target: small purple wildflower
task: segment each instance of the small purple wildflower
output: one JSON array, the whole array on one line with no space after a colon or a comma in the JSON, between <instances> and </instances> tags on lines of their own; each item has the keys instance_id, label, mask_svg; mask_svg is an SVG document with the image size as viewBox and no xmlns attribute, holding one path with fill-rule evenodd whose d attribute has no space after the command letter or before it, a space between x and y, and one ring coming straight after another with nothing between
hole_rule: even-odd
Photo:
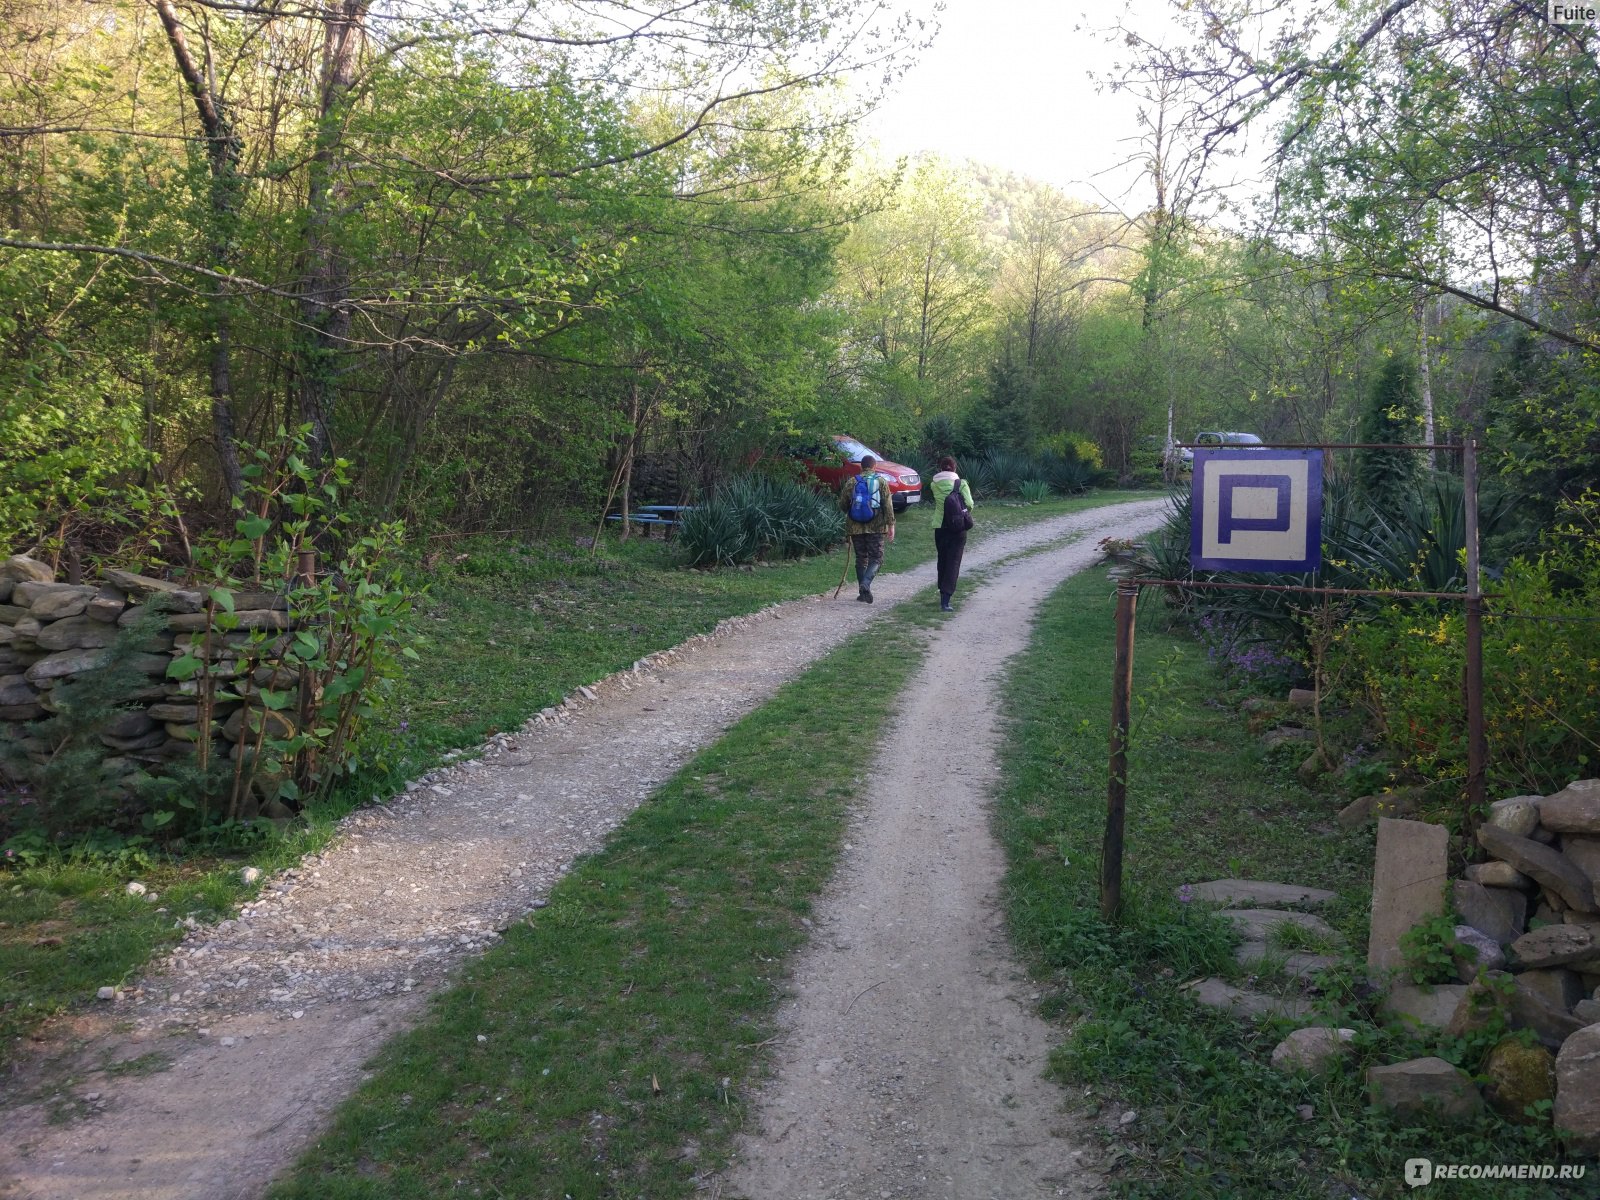
<instances>
[{"instance_id":1,"label":"small purple wildflower","mask_svg":"<svg viewBox=\"0 0 1600 1200\"><path fill-rule=\"evenodd\" d=\"M1179 887L1177 897L1180 903L1187 904L1191 902L1193 894L1191 885L1186 884Z\"/></svg>"}]
</instances>

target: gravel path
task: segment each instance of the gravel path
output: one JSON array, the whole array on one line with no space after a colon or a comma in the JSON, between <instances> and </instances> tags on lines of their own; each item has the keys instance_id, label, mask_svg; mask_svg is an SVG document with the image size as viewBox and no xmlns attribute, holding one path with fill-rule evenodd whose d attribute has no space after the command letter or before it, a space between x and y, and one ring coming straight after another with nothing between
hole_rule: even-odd
<instances>
[{"instance_id":1,"label":"gravel path","mask_svg":"<svg viewBox=\"0 0 1600 1200\"><path fill-rule=\"evenodd\" d=\"M899 731L872 760L839 875L816 912L816 932L792 970L796 993L784 1009L774 1080L759 1102L758 1132L742 1139L738 1162L725 1181L729 1193L754 1200L935 1200L1014 1200L1101 1194L1084 1132L1061 1112L1061 1093L1040 1075L1052 1042L1051 1030L1032 1010L1037 994L1010 954L998 891L1006 864L990 828L989 792L996 777L1006 699L1000 689L1005 662L1025 648L1036 608L1063 579L1099 558L1090 538L1008 564L972 593L933 639L919 673L897 699L894 723Z\"/></svg>"},{"instance_id":2,"label":"gravel path","mask_svg":"<svg viewBox=\"0 0 1600 1200\"><path fill-rule=\"evenodd\" d=\"M0 1197L34 1200L229 1200L256 1197L317 1133L331 1108L361 1082L364 1063L383 1041L418 1018L421 999L445 983L451 969L544 899L575 858L594 849L653 789L811 662L931 581L931 566L879 577L874 606L816 596L722 623L717 630L600 682L485 747L481 759L432 772L391 804L353 814L324 853L277 877L236 919L196 930L112 1007L112 1026L85 1050L84 1063L143 1061L171 1066L151 1073L90 1074L68 1092L7 1104L0 1156ZM1134 536L1156 525L1166 506L1158 500L1092 510L974 541L966 560L971 569L1077 534L1068 554L1023 561L1025 574L1062 574L1093 557L1092 543L1102 535ZM978 590L936 643L956 647L985 629L986 598L1020 586L1015 566ZM66 1123L51 1123L64 1101L79 1115ZM1037 1057L1015 1069L1021 1083L1036 1073ZM981 724L992 739L992 706L983 705Z\"/></svg>"}]
</instances>

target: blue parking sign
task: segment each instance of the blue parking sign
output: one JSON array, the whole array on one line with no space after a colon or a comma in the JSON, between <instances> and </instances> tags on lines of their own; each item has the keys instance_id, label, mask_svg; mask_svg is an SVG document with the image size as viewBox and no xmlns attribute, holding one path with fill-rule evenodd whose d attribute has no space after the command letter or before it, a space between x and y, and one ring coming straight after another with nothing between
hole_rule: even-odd
<instances>
[{"instance_id":1,"label":"blue parking sign","mask_svg":"<svg viewBox=\"0 0 1600 1200\"><path fill-rule=\"evenodd\" d=\"M1195 449L1192 484L1191 566L1198 570L1305 573L1320 569L1321 553L1322 450Z\"/></svg>"}]
</instances>

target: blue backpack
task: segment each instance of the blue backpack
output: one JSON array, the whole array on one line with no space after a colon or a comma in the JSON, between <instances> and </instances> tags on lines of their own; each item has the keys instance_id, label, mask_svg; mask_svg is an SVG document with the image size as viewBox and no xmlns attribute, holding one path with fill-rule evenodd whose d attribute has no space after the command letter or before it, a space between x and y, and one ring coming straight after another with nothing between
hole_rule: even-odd
<instances>
[{"instance_id":1,"label":"blue backpack","mask_svg":"<svg viewBox=\"0 0 1600 1200\"><path fill-rule=\"evenodd\" d=\"M876 486L877 476L872 473L861 473L855 478L854 488L848 512L850 519L859 523L869 523L876 518L879 505L878 490Z\"/></svg>"}]
</instances>

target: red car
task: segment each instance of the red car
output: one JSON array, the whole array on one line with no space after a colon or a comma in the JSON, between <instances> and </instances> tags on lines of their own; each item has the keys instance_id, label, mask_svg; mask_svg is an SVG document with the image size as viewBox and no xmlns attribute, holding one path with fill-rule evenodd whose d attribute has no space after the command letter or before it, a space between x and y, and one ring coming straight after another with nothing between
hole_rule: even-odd
<instances>
[{"instance_id":1,"label":"red car","mask_svg":"<svg viewBox=\"0 0 1600 1200\"><path fill-rule=\"evenodd\" d=\"M892 504L896 513L903 512L908 505L920 502L922 482L919 473L912 468L886 460L874 450L853 438L835 435L828 440L829 446L809 446L801 449L795 454L814 477L837 494L845 479L861 474L860 459L869 454L877 459L875 470L888 481Z\"/></svg>"}]
</instances>

